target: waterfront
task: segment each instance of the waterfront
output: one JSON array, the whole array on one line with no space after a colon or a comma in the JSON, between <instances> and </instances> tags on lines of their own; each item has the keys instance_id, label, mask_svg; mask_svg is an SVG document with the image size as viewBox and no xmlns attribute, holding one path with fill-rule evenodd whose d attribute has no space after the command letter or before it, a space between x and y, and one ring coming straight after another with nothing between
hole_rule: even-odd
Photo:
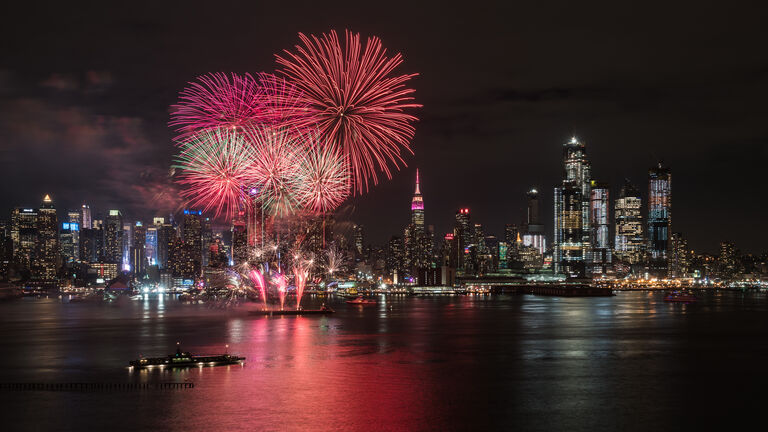
<instances>
[{"instance_id":1,"label":"waterfront","mask_svg":"<svg viewBox=\"0 0 768 432\"><path fill-rule=\"evenodd\" d=\"M760 293L705 292L697 304L664 304L662 292L623 292L614 297L588 298L539 297L526 295L416 298L401 296L382 297L378 306L362 308L331 301L337 313L329 317L248 317L243 310L215 310L160 297L106 304L63 304L59 298L27 299L0 303L0 382L101 382L118 383L195 382L194 390L78 392L0 391L5 430L335 430L617 430L678 430L684 426L748 420L761 414L755 408L763 405L768 347L768 300ZM172 371L131 372L124 366L139 355L163 355L172 352L178 340L184 349L199 354L230 352L248 357L245 365ZM319 306L321 299L306 298L307 307Z\"/></svg>"}]
</instances>

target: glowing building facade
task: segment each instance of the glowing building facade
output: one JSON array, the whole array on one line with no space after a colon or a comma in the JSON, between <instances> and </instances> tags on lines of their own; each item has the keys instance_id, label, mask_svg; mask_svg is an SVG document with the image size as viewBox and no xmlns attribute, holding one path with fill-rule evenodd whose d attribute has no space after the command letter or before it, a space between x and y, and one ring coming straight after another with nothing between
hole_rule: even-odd
<instances>
[{"instance_id":1,"label":"glowing building facade","mask_svg":"<svg viewBox=\"0 0 768 432\"><path fill-rule=\"evenodd\" d=\"M645 243L644 234L644 226L642 212L642 201L639 190L634 187L628 180L626 180L615 203L614 213L615 223L614 257L619 261L623 262L631 266L636 266L642 264L644 260Z\"/></svg>"},{"instance_id":2,"label":"glowing building facade","mask_svg":"<svg viewBox=\"0 0 768 432\"><path fill-rule=\"evenodd\" d=\"M562 273L569 277L585 277L587 252L590 247L589 219L590 213L589 203L591 172L591 166L586 157L585 145L574 137L563 146L564 178L562 186L556 187L554 191L554 268L556 273Z\"/></svg>"},{"instance_id":3,"label":"glowing building facade","mask_svg":"<svg viewBox=\"0 0 768 432\"><path fill-rule=\"evenodd\" d=\"M45 282L53 282L56 280L59 258L59 245L57 217L56 209L50 196L46 195L38 211L37 220L37 234L36 249L33 267L33 278Z\"/></svg>"},{"instance_id":4,"label":"glowing building facade","mask_svg":"<svg viewBox=\"0 0 768 432\"><path fill-rule=\"evenodd\" d=\"M659 163L657 167L651 168L649 172L648 226L648 271L651 276L666 277L668 270L668 258L670 250L671 218L671 170Z\"/></svg>"},{"instance_id":5,"label":"glowing building facade","mask_svg":"<svg viewBox=\"0 0 768 432\"><path fill-rule=\"evenodd\" d=\"M522 239L524 246L535 247L542 255L546 249L546 238L544 228L539 215L539 210L540 206L539 199L539 192L534 187L526 193L527 199L527 218ZM509 242L517 237L515 232L511 239L507 233L505 226L505 241Z\"/></svg>"},{"instance_id":6,"label":"glowing building facade","mask_svg":"<svg viewBox=\"0 0 768 432\"><path fill-rule=\"evenodd\" d=\"M588 255L589 273L594 277L607 274L611 266L611 246L609 224L610 218L609 213L610 209L609 192L609 188L607 184L591 181L590 188L590 249Z\"/></svg>"}]
</instances>

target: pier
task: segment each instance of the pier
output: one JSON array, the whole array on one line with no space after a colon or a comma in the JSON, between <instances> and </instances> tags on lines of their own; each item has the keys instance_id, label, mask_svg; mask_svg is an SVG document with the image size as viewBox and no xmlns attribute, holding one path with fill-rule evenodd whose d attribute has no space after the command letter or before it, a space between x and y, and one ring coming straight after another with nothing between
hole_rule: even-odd
<instances>
[{"instance_id":1,"label":"pier","mask_svg":"<svg viewBox=\"0 0 768 432\"><path fill-rule=\"evenodd\" d=\"M0 383L0 391L63 391L86 392L111 391L132 391L155 390L171 390L190 389L194 388L194 382L173 382L151 383L78 383Z\"/></svg>"}]
</instances>

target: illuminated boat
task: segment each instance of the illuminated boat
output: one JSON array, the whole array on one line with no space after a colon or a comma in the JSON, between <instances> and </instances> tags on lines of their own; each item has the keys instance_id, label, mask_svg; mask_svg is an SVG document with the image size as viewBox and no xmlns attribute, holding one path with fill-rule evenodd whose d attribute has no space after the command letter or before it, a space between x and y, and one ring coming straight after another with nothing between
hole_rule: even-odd
<instances>
[{"instance_id":1,"label":"illuminated boat","mask_svg":"<svg viewBox=\"0 0 768 432\"><path fill-rule=\"evenodd\" d=\"M666 302L694 303L698 300L692 293L683 291L668 291L664 298L665 303Z\"/></svg>"},{"instance_id":2,"label":"illuminated boat","mask_svg":"<svg viewBox=\"0 0 768 432\"><path fill-rule=\"evenodd\" d=\"M376 305L377 301L374 299L366 299L361 296L358 297L352 300L347 300L346 302L347 304L360 305Z\"/></svg>"},{"instance_id":3,"label":"illuminated boat","mask_svg":"<svg viewBox=\"0 0 768 432\"><path fill-rule=\"evenodd\" d=\"M177 352L165 357L143 358L129 362L129 367L141 369L158 368L180 368L193 367L216 366L236 364L241 364L245 362L245 357L236 356L228 354L216 355L193 355L187 352L182 352L177 346Z\"/></svg>"}]
</instances>

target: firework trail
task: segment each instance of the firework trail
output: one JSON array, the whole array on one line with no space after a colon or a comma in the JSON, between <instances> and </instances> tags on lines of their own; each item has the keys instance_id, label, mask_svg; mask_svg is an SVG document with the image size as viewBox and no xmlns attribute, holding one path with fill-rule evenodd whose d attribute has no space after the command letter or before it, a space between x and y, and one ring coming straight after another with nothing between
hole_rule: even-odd
<instances>
[{"instance_id":1,"label":"firework trail","mask_svg":"<svg viewBox=\"0 0 768 432\"><path fill-rule=\"evenodd\" d=\"M295 45L296 53L284 50L284 56L276 55L277 63L283 67L281 71L301 92L310 116L303 124L297 123L298 127L317 127L322 138L346 155L355 191L360 194L367 190L371 180L374 185L378 183L377 170L381 170L387 177L391 179L390 164L399 170L399 164L404 162L401 156L401 150L412 152L409 145L415 131L412 123L418 118L403 111L422 106L413 103L412 90L404 85L417 74L389 76L402 61L402 57L399 53L391 57L386 57L386 51L377 37L368 38L363 47L359 35L345 30L344 48L335 31L319 36L299 34L302 45Z\"/></svg>"},{"instance_id":2,"label":"firework trail","mask_svg":"<svg viewBox=\"0 0 768 432\"><path fill-rule=\"evenodd\" d=\"M350 178L346 158L332 146L325 146L313 145L303 156L299 165L299 180L297 184L297 199L301 207L316 214L324 214L335 209L350 195Z\"/></svg>"},{"instance_id":3,"label":"firework trail","mask_svg":"<svg viewBox=\"0 0 768 432\"><path fill-rule=\"evenodd\" d=\"M294 261L293 259L292 267L294 278L294 284L296 288L297 302L297 310L301 309L301 301L308 277L314 261L313 259L302 254L300 250L297 249L293 255Z\"/></svg>"},{"instance_id":4,"label":"firework trail","mask_svg":"<svg viewBox=\"0 0 768 432\"><path fill-rule=\"evenodd\" d=\"M264 91L257 81L249 74L240 75L233 73L229 75L222 73L214 73L200 76L180 93L178 104L172 106L170 126L175 128L182 138L198 131L219 128L225 128L239 130L253 124L262 122L269 113L266 111Z\"/></svg>"},{"instance_id":5,"label":"firework trail","mask_svg":"<svg viewBox=\"0 0 768 432\"><path fill-rule=\"evenodd\" d=\"M230 217L236 214L243 199L245 189L252 180L251 167L254 163L255 154L252 147L242 134L228 129L216 129L196 133L180 143L180 153L177 157L175 167L181 170L177 182L185 187L181 192L182 196L187 199L192 206L202 207L205 211L213 210L216 216L224 214Z\"/></svg>"},{"instance_id":6,"label":"firework trail","mask_svg":"<svg viewBox=\"0 0 768 432\"><path fill-rule=\"evenodd\" d=\"M284 309L285 298L287 291L288 282L285 276L281 273L276 273L275 279L280 303L280 310Z\"/></svg>"},{"instance_id":7,"label":"firework trail","mask_svg":"<svg viewBox=\"0 0 768 432\"><path fill-rule=\"evenodd\" d=\"M267 299L266 286L263 274L257 270L251 270L249 275L252 282L257 289L258 289L263 301L264 307L266 310L267 304Z\"/></svg>"}]
</instances>

